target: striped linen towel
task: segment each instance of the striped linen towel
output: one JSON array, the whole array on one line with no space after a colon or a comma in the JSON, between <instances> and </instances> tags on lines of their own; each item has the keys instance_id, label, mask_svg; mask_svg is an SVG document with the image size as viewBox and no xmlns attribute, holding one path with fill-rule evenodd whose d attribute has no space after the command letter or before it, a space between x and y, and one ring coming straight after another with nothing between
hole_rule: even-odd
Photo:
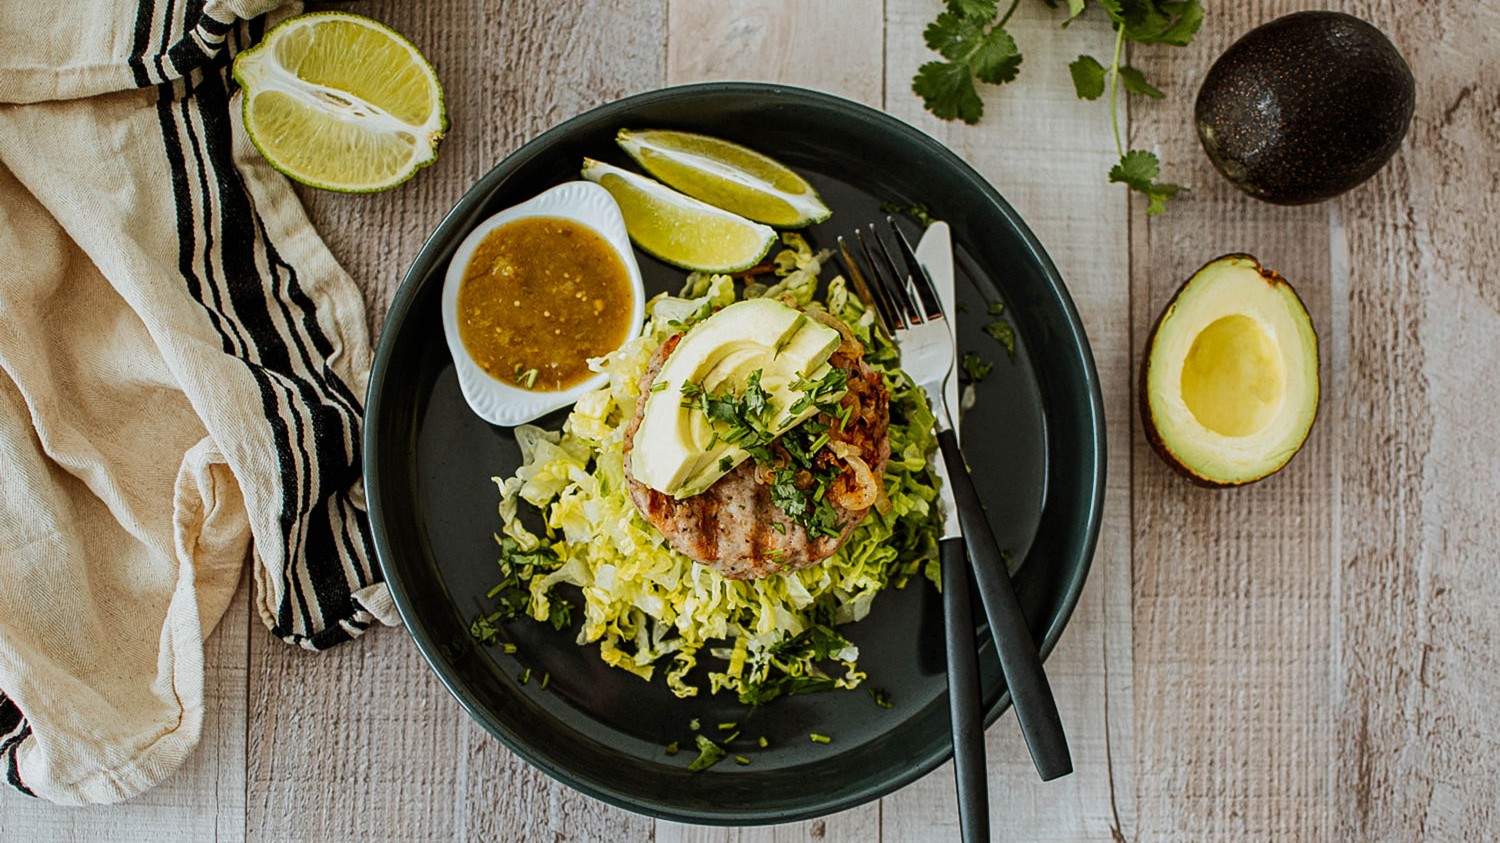
<instances>
[{"instance_id":1,"label":"striped linen towel","mask_svg":"<svg viewBox=\"0 0 1500 843\"><path fill-rule=\"evenodd\" d=\"M222 616L251 557L257 613L277 637L312 650L327 648L396 618L374 562L359 476L361 407L370 354L361 294L312 229L289 184L258 157L239 124L227 59L262 35L275 0L102 0L86 4L0 0L0 693L0 771L16 789L60 803L114 802L135 795L174 772L198 741L203 714L203 641Z\"/></svg>"}]
</instances>

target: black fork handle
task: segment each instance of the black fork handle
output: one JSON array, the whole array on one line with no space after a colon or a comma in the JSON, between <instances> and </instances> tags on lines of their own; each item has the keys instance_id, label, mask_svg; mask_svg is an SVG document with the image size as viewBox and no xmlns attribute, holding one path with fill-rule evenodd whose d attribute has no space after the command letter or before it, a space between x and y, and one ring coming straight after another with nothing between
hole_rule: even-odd
<instances>
[{"instance_id":1,"label":"black fork handle","mask_svg":"<svg viewBox=\"0 0 1500 843\"><path fill-rule=\"evenodd\" d=\"M948 686L961 843L986 843L990 841L983 704L977 661L976 639L972 611L971 579L963 538L951 538L940 541Z\"/></svg>"},{"instance_id":2,"label":"black fork handle","mask_svg":"<svg viewBox=\"0 0 1500 843\"><path fill-rule=\"evenodd\" d=\"M997 648L1002 670L1022 732L1042 781L1048 781L1072 773L1071 758L1060 716L1035 643L1023 613L1001 553L975 489L952 429L940 431L937 439L947 465L958 517L969 552L970 568Z\"/></svg>"}]
</instances>

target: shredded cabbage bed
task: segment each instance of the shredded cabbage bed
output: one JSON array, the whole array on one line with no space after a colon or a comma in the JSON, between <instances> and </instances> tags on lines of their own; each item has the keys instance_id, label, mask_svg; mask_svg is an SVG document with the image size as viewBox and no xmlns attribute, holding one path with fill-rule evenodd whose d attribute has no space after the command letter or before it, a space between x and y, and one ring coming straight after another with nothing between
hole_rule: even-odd
<instances>
[{"instance_id":1,"label":"shredded cabbage bed","mask_svg":"<svg viewBox=\"0 0 1500 843\"><path fill-rule=\"evenodd\" d=\"M582 621L577 640L580 645L598 642L604 662L650 680L659 668L677 697L696 696L701 688L687 677L706 652L710 693L731 690L746 704L760 704L781 695L857 686L866 676L857 666L858 649L834 628L865 617L875 596L888 585L903 587L916 572L939 583L937 488L927 462L935 443L933 416L924 394L898 366L897 350L873 327L873 318L837 276L828 284L823 301L814 301L823 254L815 254L798 234L785 234L785 249L776 256L776 284L746 284L744 297L777 296L806 308L824 308L847 324L866 347L866 361L881 372L891 394L890 457L883 480L892 507L884 515L873 509L833 556L801 571L754 580L731 580L673 550L659 532L638 514L625 488L622 434L641 394L639 384L651 356L665 339L737 299L732 277L693 273L679 296L658 296L647 304L648 321L640 337L591 365L609 374L609 385L580 397L560 432L525 426L515 429L524 462L510 477L495 478L501 492L500 583L490 592L496 611L475 620L472 633L491 644L499 637L497 623L524 615L565 629L578 610L557 587L566 582L582 591Z\"/></svg>"}]
</instances>

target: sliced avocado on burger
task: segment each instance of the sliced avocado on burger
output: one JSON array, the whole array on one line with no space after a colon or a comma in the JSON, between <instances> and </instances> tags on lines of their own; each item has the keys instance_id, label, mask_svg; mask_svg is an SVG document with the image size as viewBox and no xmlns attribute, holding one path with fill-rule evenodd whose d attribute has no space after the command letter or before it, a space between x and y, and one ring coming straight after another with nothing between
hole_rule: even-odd
<instances>
[{"instance_id":1,"label":"sliced avocado on burger","mask_svg":"<svg viewBox=\"0 0 1500 843\"><path fill-rule=\"evenodd\" d=\"M1194 273L1169 302L1147 342L1141 378L1141 409L1147 440L1167 463L1197 483L1218 487L1244 485L1280 470L1303 446L1316 416L1319 398L1319 360L1317 336L1303 303L1287 281L1249 255L1233 254L1218 258Z\"/></svg>"},{"instance_id":2,"label":"sliced avocado on burger","mask_svg":"<svg viewBox=\"0 0 1500 843\"><path fill-rule=\"evenodd\" d=\"M684 406L685 383L711 393L743 391L753 376L766 397L769 435L776 436L816 414L819 409L810 403L791 411L801 394L793 385L804 379L816 380L829 370L828 360L842 340L838 331L775 299L760 298L733 303L693 326L665 360L652 385L633 446L632 475L648 488L679 498L699 494L749 456L745 450L715 434L711 421L701 412Z\"/></svg>"}]
</instances>

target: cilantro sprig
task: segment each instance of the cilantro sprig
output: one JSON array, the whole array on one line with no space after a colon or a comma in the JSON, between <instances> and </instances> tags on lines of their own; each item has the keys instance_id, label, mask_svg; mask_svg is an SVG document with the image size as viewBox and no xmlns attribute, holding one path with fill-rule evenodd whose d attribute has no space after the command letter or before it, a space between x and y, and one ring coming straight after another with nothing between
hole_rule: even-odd
<instances>
[{"instance_id":1,"label":"cilantro sprig","mask_svg":"<svg viewBox=\"0 0 1500 843\"><path fill-rule=\"evenodd\" d=\"M1113 55L1108 66L1085 53L1068 66L1078 97L1094 101L1108 91L1114 138L1119 160L1109 171L1108 178L1146 196L1148 217L1164 212L1166 201L1184 189L1181 185L1160 181L1161 164L1154 152L1126 148L1121 137L1118 115L1119 90L1157 100L1165 96L1138 68L1120 63L1124 44L1184 46L1189 44L1203 22L1204 9L1199 0L1092 0L1108 17L1115 35ZM972 125L983 117L983 103L974 82L1001 85L1015 80L1023 57L1013 37L1004 29L1021 1L1013 0L1001 15L998 0L948 0L945 9L924 31L924 41L944 59L922 64L911 85L931 113L944 120L960 119ZM1061 25L1065 28L1085 11L1089 0L1066 0L1068 16ZM1058 8L1058 0L1041 0L1051 8Z\"/></svg>"}]
</instances>

